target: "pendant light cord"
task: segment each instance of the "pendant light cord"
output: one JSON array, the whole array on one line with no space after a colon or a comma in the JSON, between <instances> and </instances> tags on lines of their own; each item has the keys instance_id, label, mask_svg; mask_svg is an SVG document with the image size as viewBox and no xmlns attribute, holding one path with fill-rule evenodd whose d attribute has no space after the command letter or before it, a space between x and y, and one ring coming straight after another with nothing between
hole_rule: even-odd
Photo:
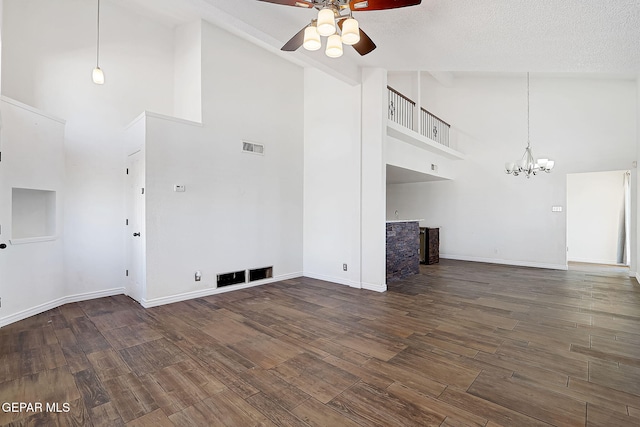
<instances>
[{"instance_id":1,"label":"pendant light cord","mask_svg":"<svg viewBox=\"0 0 640 427\"><path fill-rule=\"evenodd\" d=\"M100 0L98 0L97 17L97 49L96 64L96 68L99 68L99 60L100 40Z\"/></svg>"},{"instance_id":2,"label":"pendant light cord","mask_svg":"<svg viewBox=\"0 0 640 427\"><path fill-rule=\"evenodd\" d=\"M529 147L530 145L530 93L529 72L527 72L527 141Z\"/></svg>"}]
</instances>

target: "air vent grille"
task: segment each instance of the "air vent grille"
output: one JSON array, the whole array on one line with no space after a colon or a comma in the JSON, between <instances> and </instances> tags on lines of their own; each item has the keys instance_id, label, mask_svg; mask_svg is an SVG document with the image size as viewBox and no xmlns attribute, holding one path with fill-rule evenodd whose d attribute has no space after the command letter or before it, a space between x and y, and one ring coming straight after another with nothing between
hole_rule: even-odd
<instances>
[{"instance_id":1,"label":"air vent grille","mask_svg":"<svg viewBox=\"0 0 640 427\"><path fill-rule=\"evenodd\" d=\"M264 145L245 141L243 141L242 144L242 151L248 153L256 154L260 155L264 155Z\"/></svg>"},{"instance_id":2,"label":"air vent grille","mask_svg":"<svg viewBox=\"0 0 640 427\"><path fill-rule=\"evenodd\" d=\"M217 287L229 286L230 285L245 283L246 281L246 271L244 270L235 272L227 273L217 275Z\"/></svg>"},{"instance_id":3,"label":"air vent grille","mask_svg":"<svg viewBox=\"0 0 640 427\"><path fill-rule=\"evenodd\" d=\"M270 267L266 267L262 268L254 269L249 270L249 282L251 282L264 279L271 278L273 277L273 268L271 265Z\"/></svg>"}]
</instances>

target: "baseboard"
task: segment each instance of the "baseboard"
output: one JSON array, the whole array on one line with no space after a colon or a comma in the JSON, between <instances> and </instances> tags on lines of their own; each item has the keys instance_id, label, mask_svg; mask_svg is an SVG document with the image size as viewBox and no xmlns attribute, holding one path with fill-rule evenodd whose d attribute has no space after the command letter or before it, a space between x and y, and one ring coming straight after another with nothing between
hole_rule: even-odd
<instances>
[{"instance_id":1,"label":"baseboard","mask_svg":"<svg viewBox=\"0 0 640 427\"><path fill-rule=\"evenodd\" d=\"M70 303L118 295L125 293L125 288L113 288L113 289L72 295L59 298L30 308L11 315L0 318L0 328L10 324L64 305Z\"/></svg>"},{"instance_id":2,"label":"baseboard","mask_svg":"<svg viewBox=\"0 0 640 427\"><path fill-rule=\"evenodd\" d=\"M386 283L384 284L374 284L362 282L362 286L361 284L362 289L364 289L379 292L385 292L387 291L387 287Z\"/></svg>"},{"instance_id":3,"label":"baseboard","mask_svg":"<svg viewBox=\"0 0 640 427\"><path fill-rule=\"evenodd\" d=\"M635 278L638 283L640 284L640 272L636 272L635 274Z\"/></svg>"},{"instance_id":4,"label":"baseboard","mask_svg":"<svg viewBox=\"0 0 640 427\"><path fill-rule=\"evenodd\" d=\"M567 265L557 264L552 264L523 261L509 260L489 258L474 257L458 255L440 254L440 258L446 259L466 261L488 263L505 265L529 267L538 268L560 270L566 270L568 269Z\"/></svg>"},{"instance_id":5,"label":"baseboard","mask_svg":"<svg viewBox=\"0 0 640 427\"><path fill-rule=\"evenodd\" d=\"M613 265L621 265L612 260L592 259L572 258L568 258L567 261L570 262L585 263L592 264Z\"/></svg>"},{"instance_id":6,"label":"baseboard","mask_svg":"<svg viewBox=\"0 0 640 427\"><path fill-rule=\"evenodd\" d=\"M303 275L305 277L343 285L351 287L360 289L361 287L360 283L355 281L338 277L330 276L325 275L316 273L304 272Z\"/></svg>"},{"instance_id":7,"label":"baseboard","mask_svg":"<svg viewBox=\"0 0 640 427\"><path fill-rule=\"evenodd\" d=\"M142 298L141 305L145 308L149 308L174 303L192 299L205 297L222 293L254 287L285 280L298 278L303 276L302 272L297 272L277 276L272 278L241 284L227 286L220 288L209 288L196 291L187 292L163 297L148 299Z\"/></svg>"}]
</instances>

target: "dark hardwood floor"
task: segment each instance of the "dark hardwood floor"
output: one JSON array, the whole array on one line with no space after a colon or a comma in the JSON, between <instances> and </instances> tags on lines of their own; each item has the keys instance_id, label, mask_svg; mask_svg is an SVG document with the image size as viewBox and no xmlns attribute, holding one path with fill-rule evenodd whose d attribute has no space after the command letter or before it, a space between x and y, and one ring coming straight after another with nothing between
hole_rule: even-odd
<instances>
[{"instance_id":1,"label":"dark hardwood floor","mask_svg":"<svg viewBox=\"0 0 640 427\"><path fill-rule=\"evenodd\" d=\"M554 271L442 260L439 265L421 266L421 274L389 285L388 293L363 291L307 278L297 279L145 310L124 295L70 304L0 329L0 403L14 402L59 404L48 411L0 412L0 425L189 426L480 426L640 426L640 286L625 273L589 271Z\"/></svg>"}]
</instances>

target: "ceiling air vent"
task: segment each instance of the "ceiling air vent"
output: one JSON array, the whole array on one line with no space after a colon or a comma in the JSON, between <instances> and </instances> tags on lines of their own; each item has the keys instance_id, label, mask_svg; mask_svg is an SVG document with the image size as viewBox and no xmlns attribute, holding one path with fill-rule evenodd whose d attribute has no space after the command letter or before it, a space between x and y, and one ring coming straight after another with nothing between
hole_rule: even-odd
<instances>
[{"instance_id":1,"label":"ceiling air vent","mask_svg":"<svg viewBox=\"0 0 640 427\"><path fill-rule=\"evenodd\" d=\"M243 141L242 144L242 148L243 152L261 155L264 155L264 145L245 141Z\"/></svg>"}]
</instances>

